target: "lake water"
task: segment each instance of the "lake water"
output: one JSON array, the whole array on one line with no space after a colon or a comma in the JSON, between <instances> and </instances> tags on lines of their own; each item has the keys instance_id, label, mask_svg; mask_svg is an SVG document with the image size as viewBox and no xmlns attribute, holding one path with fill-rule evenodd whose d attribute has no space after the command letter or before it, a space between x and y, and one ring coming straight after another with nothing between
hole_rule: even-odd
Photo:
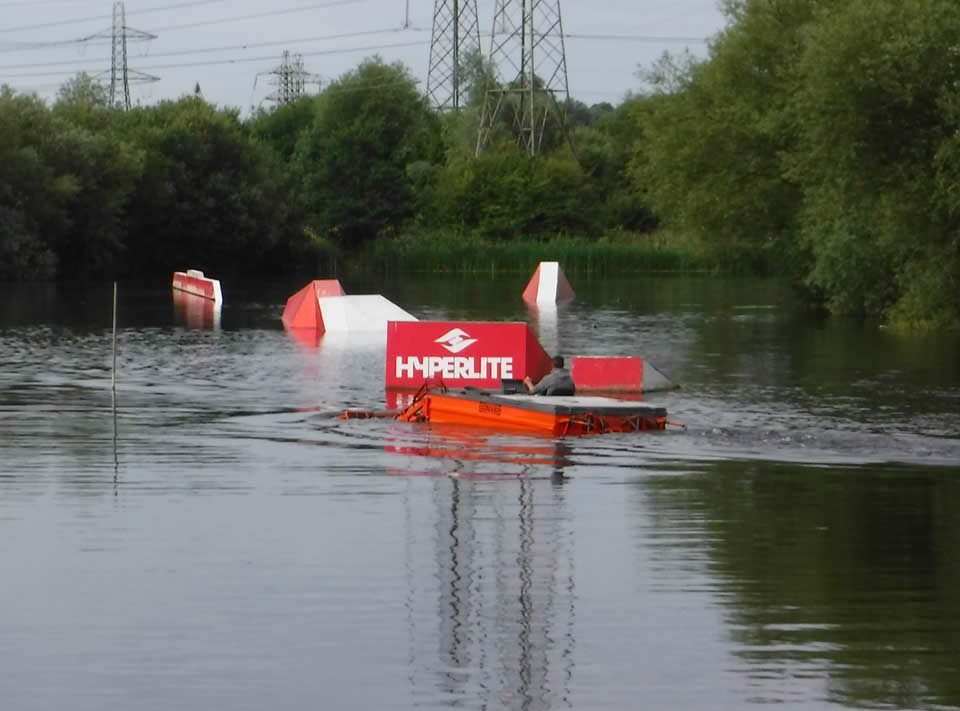
<instances>
[{"instance_id":1,"label":"lake water","mask_svg":"<svg viewBox=\"0 0 960 711\"><path fill-rule=\"evenodd\" d=\"M119 287L116 409L112 393L112 286L0 286L0 707L5 710L90 709L733 709L770 704L788 708L959 708L960 694L960 340L956 334L901 335L871 324L811 318L776 283L683 277L597 279L569 274L579 298L556 314L531 312L519 300L528 275L343 284L349 293L380 293L422 319L522 320L532 323L546 349L566 354L643 355L682 387L649 397L687 427L664 432L558 440L443 431L385 420L339 420L338 411L385 405L383 344L295 340L280 325L283 303L308 280L250 286L224 281L224 306L216 324L175 307L168 284Z\"/></svg>"}]
</instances>

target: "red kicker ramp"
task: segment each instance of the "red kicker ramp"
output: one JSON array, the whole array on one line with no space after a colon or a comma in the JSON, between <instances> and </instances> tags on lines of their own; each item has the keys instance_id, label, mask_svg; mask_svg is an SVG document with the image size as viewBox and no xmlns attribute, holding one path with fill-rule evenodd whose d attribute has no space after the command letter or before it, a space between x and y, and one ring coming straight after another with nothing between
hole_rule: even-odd
<instances>
[{"instance_id":1,"label":"red kicker ramp","mask_svg":"<svg viewBox=\"0 0 960 711\"><path fill-rule=\"evenodd\" d=\"M312 329L321 333L325 330L319 301L320 297L331 296L343 296L345 292L338 280L313 280L297 292L288 298L282 316L283 325L288 329L295 328Z\"/></svg>"}]
</instances>

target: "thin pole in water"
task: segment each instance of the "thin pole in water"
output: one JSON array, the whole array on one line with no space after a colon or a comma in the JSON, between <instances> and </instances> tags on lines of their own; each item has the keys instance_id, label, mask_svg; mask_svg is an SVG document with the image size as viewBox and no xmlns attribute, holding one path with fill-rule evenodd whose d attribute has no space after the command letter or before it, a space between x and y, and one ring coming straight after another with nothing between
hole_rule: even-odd
<instances>
[{"instance_id":1,"label":"thin pole in water","mask_svg":"<svg viewBox=\"0 0 960 711\"><path fill-rule=\"evenodd\" d=\"M113 291L112 345L112 404L113 426L114 479L114 494L117 495L118 464L117 447L117 418L116 395L116 373L117 351L117 282L114 280Z\"/></svg>"},{"instance_id":2,"label":"thin pole in water","mask_svg":"<svg viewBox=\"0 0 960 711\"><path fill-rule=\"evenodd\" d=\"M117 347L117 283L115 280L113 287L113 311L112 334L112 353L113 357L112 370L112 388L115 393L116 386L116 373Z\"/></svg>"}]
</instances>

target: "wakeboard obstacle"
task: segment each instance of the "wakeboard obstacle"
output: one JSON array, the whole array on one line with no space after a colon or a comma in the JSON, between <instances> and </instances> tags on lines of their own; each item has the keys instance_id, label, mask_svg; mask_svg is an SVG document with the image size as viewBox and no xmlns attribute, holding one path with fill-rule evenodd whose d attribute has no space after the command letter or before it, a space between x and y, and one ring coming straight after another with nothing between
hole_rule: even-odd
<instances>
[{"instance_id":1,"label":"wakeboard obstacle","mask_svg":"<svg viewBox=\"0 0 960 711\"><path fill-rule=\"evenodd\" d=\"M529 375L535 382L552 370L551 358L526 322L434 321L388 322L385 383L388 389L416 390L428 379L439 378L450 388L502 389L504 381L518 381ZM576 356L568 357L568 365L578 392L641 393L673 388L673 384L659 370L639 356Z\"/></svg>"},{"instance_id":2,"label":"wakeboard obstacle","mask_svg":"<svg viewBox=\"0 0 960 711\"><path fill-rule=\"evenodd\" d=\"M578 392L639 393L670 389L676 387L668 378L647 360L639 356L572 355L566 359ZM544 336L545 325L550 325L549 333L556 341L557 319L557 308L565 306L575 298L575 293L558 262L543 261L539 263L522 294L522 298L540 327L540 336ZM530 375L535 380L550 370L548 362L546 371Z\"/></svg>"},{"instance_id":3,"label":"wakeboard obstacle","mask_svg":"<svg viewBox=\"0 0 960 711\"><path fill-rule=\"evenodd\" d=\"M414 316L379 294L347 295L338 280L314 280L288 298L281 319L284 327L290 331L297 331L299 336L306 334L317 336L325 334L352 334L385 337L388 322L417 321Z\"/></svg>"},{"instance_id":4,"label":"wakeboard obstacle","mask_svg":"<svg viewBox=\"0 0 960 711\"><path fill-rule=\"evenodd\" d=\"M522 294L522 298L527 304L538 305L557 304L572 301L575 297L575 293L558 262L554 261L545 261L539 263Z\"/></svg>"},{"instance_id":5,"label":"wakeboard obstacle","mask_svg":"<svg viewBox=\"0 0 960 711\"><path fill-rule=\"evenodd\" d=\"M219 305L223 300L221 286L219 280L206 277L201 270L189 269L183 272L173 272L172 288L177 291L210 300Z\"/></svg>"},{"instance_id":6,"label":"wakeboard obstacle","mask_svg":"<svg viewBox=\"0 0 960 711\"><path fill-rule=\"evenodd\" d=\"M223 297L219 280L206 277L202 271L193 269L180 272L174 272L172 280L172 293L175 319L187 328L206 329L217 329L220 325L220 314Z\"/></svg>"}]
</instances>

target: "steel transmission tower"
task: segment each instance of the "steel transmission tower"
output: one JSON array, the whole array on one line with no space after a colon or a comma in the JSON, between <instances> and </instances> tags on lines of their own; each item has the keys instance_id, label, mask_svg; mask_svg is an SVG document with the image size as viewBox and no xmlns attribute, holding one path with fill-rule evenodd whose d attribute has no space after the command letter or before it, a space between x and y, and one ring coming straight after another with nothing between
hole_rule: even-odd
<instances>
[{"instance_id":1,"label":"steel transmission tower","mask_svg":"<svg viewBox=\"0 0 960 711\"><path fill-rule=\"evenodd\" d=\"M277 90L269 95L267 99L281 105L293 102L305 95L306 84L311 83L319 84L321 80L319 76L311 74L305 71L302 55L298 54L291 55L289 51L283 51L281 65L269 72L272 76L271 83L277 86Z\"/></svg>"},{"instance_id":2,"label":"steel transmission tower","mask_svg":"<svg viewBox=\"0 0 960 711\"><path fill-rule=\"evenodd\" d=\"M110 35L112 48L110 77L109 100L110 106L128 110L131 106L129 83L134 82L146 82L159 81L158 77L129 69L127 58L127 41L138 41L155 39L156 35L130 28L126 26L124 2L118 1L113 4L112 28ZM99 33L90 38L106 35Z\"/></svg>"},{"instance_id":3,"label":"steel transmission tower","mask_svg":"<svg viewBox=\"0 0 960 711\"><path fill-rule=\"evenodd\" d=\"M514 113L513 124L520 144L531 156L539 153L548 116L554 112L562 131L566 132L565 111L569 96L560 4L560 0L497 0L489 58L496 84L486 91L477 144L477 154L481 152L489 141L499 115L506 107Z\"/></svg>"},{"instance_id":4,"label":"steel transmission tower","mask_svg":"<svg viewBox=\"0 0 960 711\"><path fill-rule=\"evenodd\" d=\"M427 94L434 106L441 110L458 110L461 106L463 58L471 55L480 56L480 39L476 0L435 0L427 88Z\"/></svg>"}]
</instances>

